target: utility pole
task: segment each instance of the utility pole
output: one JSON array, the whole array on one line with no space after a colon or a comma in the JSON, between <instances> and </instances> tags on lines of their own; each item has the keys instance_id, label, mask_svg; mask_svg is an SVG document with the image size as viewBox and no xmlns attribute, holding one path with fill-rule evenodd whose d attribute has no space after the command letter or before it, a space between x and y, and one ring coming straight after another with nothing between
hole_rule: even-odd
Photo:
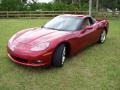
<instances>
[{"instance_id":1,"label":"utility pole","mask_svg":"<svg viewBox=\"0 0 120 90\"><path fill-rule=\"evenodd\" d=\"M89 0L89 16L92 16L92 0Z\"/></svg>"},{"instance_id":2,"label":"utility pole","mask_svg":"<svg viewBox=\"0 0 120 90\"><path fill-rule=\"evenodd\" d=\"M99 7L99 0L96 0L96 10L98 13Z\"/></svg>"}]
</instances>

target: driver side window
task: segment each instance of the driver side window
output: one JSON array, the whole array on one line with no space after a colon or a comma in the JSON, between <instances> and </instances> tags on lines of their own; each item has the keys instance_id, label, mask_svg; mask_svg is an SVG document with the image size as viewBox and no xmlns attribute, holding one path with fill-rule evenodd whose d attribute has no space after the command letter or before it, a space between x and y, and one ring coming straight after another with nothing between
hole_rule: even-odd
<instances>
[{"instance_id":1,"label":"driver side window","mask_svg":"<svg viewBox=\"0 0 120 90\"><path fill-rule=\"evenodd\" d=\"M85 19L84 20L82 25L82 29L83 29L88 26L90 26L90 23L88 18L87 18Z\"/></svg>"}]
</instances>

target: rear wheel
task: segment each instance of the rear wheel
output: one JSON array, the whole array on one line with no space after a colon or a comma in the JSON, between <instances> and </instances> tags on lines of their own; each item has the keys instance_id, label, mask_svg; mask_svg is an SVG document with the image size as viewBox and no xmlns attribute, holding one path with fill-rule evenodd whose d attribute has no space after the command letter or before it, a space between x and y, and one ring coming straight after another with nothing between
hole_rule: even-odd
<instances>
[{"instance_id":1,"label":"rear wheel","mask_svg":"<svg viewBox=\"0 0 120 90\"><path fill-rule=\"evenodd\" d=\"M62 67L64 64L66 57L66 46L63 44L62 44L58 46L55 51L53 56L52 65L56 67Z\"/></svg>"},{"instance_id":2,"label":"rear wheel","mask_svg":"<svg viewBox=\"0 0 120 90\"><path fill-rule=\"evenodd\" d=\"M100 37L98 43L104 43L106 39L106 31L104 29L100 35Z\"/></svg>"}]
</instances>

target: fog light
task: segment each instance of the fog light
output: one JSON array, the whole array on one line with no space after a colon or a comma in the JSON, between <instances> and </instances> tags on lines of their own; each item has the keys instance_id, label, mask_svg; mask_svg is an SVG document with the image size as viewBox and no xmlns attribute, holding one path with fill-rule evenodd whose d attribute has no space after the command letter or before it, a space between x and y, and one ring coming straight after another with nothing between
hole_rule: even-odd
<instances>
[{"instance_id":1,"label":"fog light","mask_svg":"<svg viewBox=\"0 0 120 90\"><path fill-rule=\"evenodd\" d=\"M42 61L41 60L37 60L36 62L41 63Z\"/></svg>"},{"instance_id":2,"label":"fog light","mask_svg":"<svg viewBox=\"0 0 120 90\"><path fill-rule=\"evenodd\" d=\"M32 62L35 64L39 64L43 62L41 60L37 60Z\"/></svg>"}]
</instances>

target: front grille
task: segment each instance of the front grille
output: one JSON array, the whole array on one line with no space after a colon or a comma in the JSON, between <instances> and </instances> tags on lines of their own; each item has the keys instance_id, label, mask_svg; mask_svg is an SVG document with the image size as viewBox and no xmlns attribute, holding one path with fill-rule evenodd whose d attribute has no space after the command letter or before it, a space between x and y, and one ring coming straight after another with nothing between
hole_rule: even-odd
<instances>
[{"instance_id":1,"label":"front grille","mask_svg":"<svg viewBox=\"0 0 120 90\"><path fill-rule=\"evenodd\" d=\"M24 63L28 63L28 60L17 57L12 56L12 59L13 57L16 61Z\"/></svg>"},{"instance_id":2,"label":"front grille","mask_svg":"<svg viewBox=\"0 0 120 90\"><path fill-rule=\"evenodd\" d=\"M15 60L23 63L28 63L28 60L27 60L20 58L15 58Z\"/></svg>"}]
</instances>

